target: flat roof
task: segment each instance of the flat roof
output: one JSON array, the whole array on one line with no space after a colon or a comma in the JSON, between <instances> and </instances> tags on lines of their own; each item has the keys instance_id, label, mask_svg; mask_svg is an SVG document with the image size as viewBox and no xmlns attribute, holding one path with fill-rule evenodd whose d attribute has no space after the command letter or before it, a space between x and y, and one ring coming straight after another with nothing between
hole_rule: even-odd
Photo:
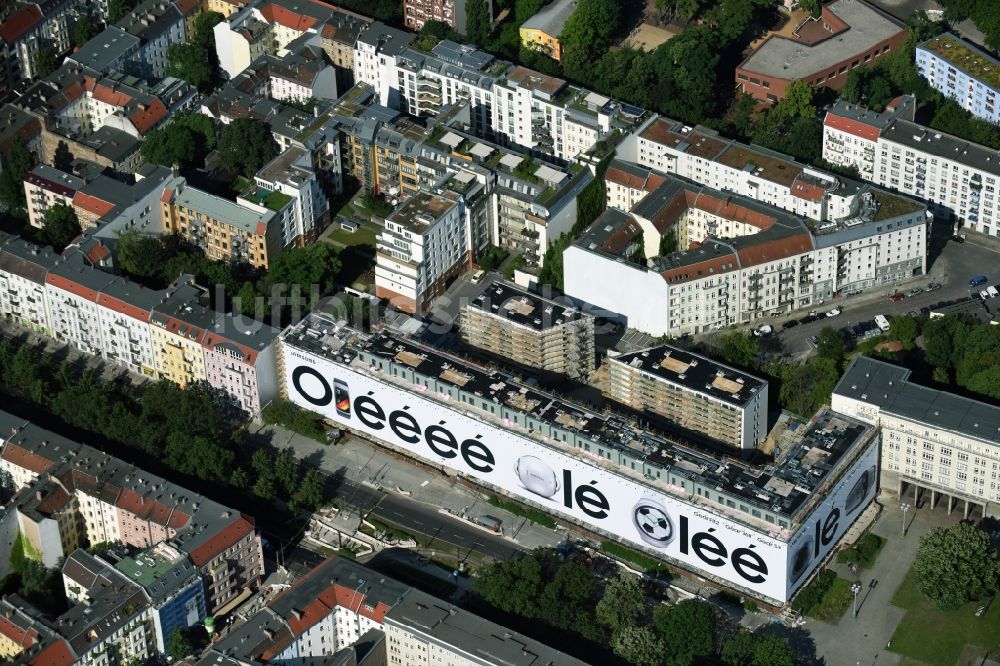
<instances>
[{"instance_id":1,"label":"flat roof","mask_svg":"<svg viewBox=\"0 0 1000 666\"><path fill-rule=\"evenodd\" d=\"M434 194L423 190L408 199L385 220L399 225L415 233L423 233L435 224L454 207L458 204L458 198L456 194L449 192L441 194Z\"/></svg>"},{"instance_id":2,"label":"flat roof","mask_svg":"<svg viewBox=\"0 0 1000 666\"><path fill-rule=\"evenodd\" d=\"M834 394L876 405L882 412L953 432L988 443L1000 445L1000 408L986 403L947 392L919 385L910 381L911 370L861 355L852 363L834 389Z\"/></svg>"},{"instance_id":3,"label":"flat roof","mask_svg":"<svg viewBox=\"0 0 1000 666\"><path fill-rule=\"evenodd\" d=\"M449 651L461 654L471 662L488 666L499 664L506 666L586 666L586 663L519 633L510 630L460 608L412 588L386 615L386 623L401 627L425 640L443 647Z\"/></svg>"},{"instance_id":4,"label":"flat roof","mask_svg":"<svg viewBox=\"0 0 1000 666\"><path fill-rule=\"evenodd\" d=\"M982 145L902 119L897 119L881 131L881 136L890 141L924 152L960 163L1000 177L1000 152Z\"/></svg>"},{"instance_id":5,"label":"flat roof","mask_svg":"<svg viewBox=\"0 0 1000 666\"><path fill-rule=\"evenodd\" d=\"M140 38L119 27L113 25L108 27L69 56L69 58L83 66L96 70L102 73L106 72L115 61L131 53L137 52L141 43Z\"/></svg>"},{"instance_id":6,"label":"flat roof","mask_svg":"<svg viewBox=\"0 0 1000 666\"><path fill-rule=\"evenodd\" d=\"M465 306L467 309L479 311L524 327L530 328L540 332L583 318L593 318L570 305L561 304L528 291L513 283L497 280L488 284L483 291Z\"/></svg>"},{"instance_id":7,"label":"flat roof","mask_svg":"<svg viewBox=\"0 0 1000 666\"><path fill-rule=\"evenodd\" d=\"M737 68L770 77L788 80L806 79L818 72L839 64L871 49L880 43L906 31L906 27L888 15L859 0L838 0L823 7L824 14L828 10L848 27L821 41L813 44L778 36L770 37Z\"/></svg>"},{"instance_id":8,"label":"flat roof","mask_svg":"<svg viewBox=\"0 0 1000 666\"><path fill-rule=\"evenodd\" d=\"M368 375L379 381L415 391L428 400L438 400L438 390L428 390L420 376L437 381L477 397L475 401L459 403L440 401L448 407L474 412L477 418L589 462L571 443L578 437L626 453L649 466L727 493L747 505L792 520L821 497L819 490L875 429L854 419L827 411L816 416L807 426L795 428L793 437L782 445L779 459L767 465L752 465L736 459L729 448L710 450L679 441L680 436L638 426L629 415L597 412L584 405L521 383L503 370L488 370L463 359L386 331L370 336L340 325L326 316L313 314L282 334L285 343ZM542 439L542 429L521 427L511 419L498 419L497 413L516 411L568 434L570 444L562 444L559 437ZM676 495L678 488L663 481L655 481L628 466L612 466L614 470L636 481ZM731 517L755 525L758 529L781 528L714 501L712 506ZM371 362L376 358L407 370L398 374L372 371ZM477 405L487 400L503 408L494 413Z\"/></svg>"},{"instance_id":9,"label":"flat roof","mask_svg":"<svg viewBox=\"0 0 1000 666\"><path fill-rule=\"evenodd\" d=\"M689 352L670 345L661 345L649 349L608 358L610 362L619 363L646 373L654 377L712 397L724 402L736 405L745 405L754 398L759 390L767 385L767 381L717 362L707 357Z\"/></svg>"},{"instance_id":10,"label":"flat roof","mask_svg":"<svg viewBox=\"0 0 1000 666\"><path fill-rule=\"evenodd\" d=\"M989 86L995 89L1000 89L1000 61L974 45L961 39L951 32L941 34L918 45L917 48L931 52L972 78L982 81Z\"/></svg>"}]
</instances>

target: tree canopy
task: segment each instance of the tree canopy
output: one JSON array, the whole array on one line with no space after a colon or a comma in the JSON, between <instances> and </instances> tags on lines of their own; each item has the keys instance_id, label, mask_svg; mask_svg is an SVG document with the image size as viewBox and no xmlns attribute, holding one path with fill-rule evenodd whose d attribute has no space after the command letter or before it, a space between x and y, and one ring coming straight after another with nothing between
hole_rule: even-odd
<instances>
[{"instance_id":1,"label":"tree canopy","mask_svg":"<svg viewBox=\"0 0 1000 666\"><path fill-rule=\"evenodd\" d=\"M12 143L10 150L2 156L4 168L0 175L0 199L10 211L14 211L24 208L26 202L23 183L25 175L31 170L34 160L22 138L16 138Z\"/></svg>"},{"instance_id":2,"label":"tree canopy","mask_svg":"<svg viewBox=\"0 0 1000 666\"><path fill-rule=\"evenodd\" d=\"M75 211L72 207L61 204L55 204L45 212L41 235L45 242L53 247L56 252L60 252L76 238L81 234L80 224Z\"/></svg>"},{"instance_id":3,"label":"tree canopy","mask_svg":"<svg viewBox=\"0 0 1000 666\"><path fill-rule=\"evenodd\" d=\"M166 74L183 80L202 92L210 91L214 72L206 50L203 46L191 43L176 43L169 46L167 55L168 63Z\"/></svg>"},{"instance_id":4,"label":"tree canopy","mask_svg":"<svg viewBox=\"0 0 1000 666\"><path fill-rule=\"evenodd\" d=\"M917 586L921 593L944 610L955 610L968 601L983 599L997 591L1000 566L995 549L991 545L988 533L967 523L959 523L947 528L935 528L921 537L919 549L913 567L917 577Z\"/></svg>"},{"instance_id":5,"label":"tree canopy","mask_svg":"<svg viewBox=\"0 0 1000 666\"><path fill-rule=\"evenodd\" d=\"M144 161L168 167L176 165L183 170L204 164L205 156L216 147L216 128L214 120L203 114L197 113L179 114L167 125L154 130L147 134L141 145L140 152Z\"/></svg>"},{"instance_id":6,"label":"tree canopy","mask_svg":"<svg viewBox=\"0 0 1000 666\"><path fill-rule=\"evenodd\" d=\"M691 666L703 658L711 656L715 653L715 612L709 603L692 599L679 602L676 606L656 606L653 617L653 623L664 647L663 652L668 666Z\"/></svg>"},{"instance_id":7,"label":"tree canopy","mask_svg":"<svg viewBox=\"0 0 1000 666\"><path fill-rule=\"evenodd\" d=\"M270 129L266 123L251 118L239 118L226 125L222 131L218 146L220 162L234 174L251 177L262 167L274 157L276 151Z\"/></svg>"},{"instance_id":8,"label":"tree canopy","mask_svg":"<svg viewBox=\"0 0 1000 666\"><path fill-rule=\"evenodd\" d=\"M485 46L490 35L492 24L492 20L486 0L466 0L465 6L466 18L466 33L471 42L480 46Z\"/></svg>"}]
</instances>

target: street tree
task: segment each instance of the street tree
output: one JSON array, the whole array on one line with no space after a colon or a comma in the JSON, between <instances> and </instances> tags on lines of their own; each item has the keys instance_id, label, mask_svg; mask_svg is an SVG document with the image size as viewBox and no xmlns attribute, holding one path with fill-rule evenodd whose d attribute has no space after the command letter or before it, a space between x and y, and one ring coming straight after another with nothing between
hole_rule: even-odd
<instances>
[{"instance_id":1,"label":"street tree","mask_svg":"<svg viewBox=\"0 0 1000 666\"><path fill-rule=\"evenodd\" d=\"M323 484L322 477L316 469L310 468L303 476L298 488L293 495L293 500L298 504L309 508L315 510L321 507L324 501Z\"/></svg>"},{"instance_id":2,"label":"street tree","mask_svg":"<svg viewBox=\"0 0 1000 666\"><path fill-rule=\"evenodd\" d=\"M727 363L736 367L748 369L754 367L759 352L757 339L741 331L733 331L724 335L721 340L719 351L721 358Z\"/></svg>"},{"instance_id":3,"label":"street tree","mask_svg":"<svg viewBox=\"0 0 1000 666\"><path fill-rule=\"evenodd\" d=\"M41 234L45 242L53 247L59 253L76 238L81 234L80 224L74 209L63 204L55 204L45 212Z\"/></svg>"},{"instance_id":4,"label":"street tree","mask_svg":"<svg viewBox=\"0 0 1000 666\"><path fill-rule=\"evenodd\" d=\"M909 350L913 349L917 337L919 333L919 326L916 320L910 316L902 315L896 315L889 320L890 326L889 336L902 344L904 349Z\"/></svg>"},{"instance_id":5,"label":"street tree","mask_svg":"<svg viewBox=\"0 0 1000 666\"><path fill-rule=\"evenodd\" d=\"M935 528L921 537L919 549L913 567L917 577L917 588L929 599L945 610L955 610L968 601L982 599L997 591L1000 566L995 550L991 545L988 533L968 523L959 523L948 528Z\"/></svg>"},{"instance_id":6,"label":"street tree","mask_svg":"<svg viewBox=\"0 0 1000 666\"><path fill-rule=\"evenodd\" d=\"M539 608L538 601L542 596L545 589L541 564L535 556L524 556L509 562L496 562L481 570L473 583L473 589L489 603L500 610L531 619L539 617Z\"/></svg>"},{"instance_id":7,"label":"street tree","mask_svg":"<svg viewBox=\"0 0 1000 666\"><path fill-rule=\"evenodd\" d=\"M674 606L656 606L653 617L653 623L657 633L663 644L666 661L669 666L690 666L700 659L714 654L715 613L708 603L688 598Z\"/></svg>"},{"instance_id":8,"label":"street tree","mask_svg":"<svg viewBox=\"0 0 1000 666\"><path fill-rule=\"evenodd\" d=\"M606 587L601 599L596 606L596 618L614 634L626 627L635 626L646 611L647 599L640 579L634 576L619 576L610 582Z\"/></svg>"},{"instance_id":9,"label":"street tree","mask_svg":"<svg viewBox=\"0 0 1000 666\"><path fill-rule=\"evenodd\" d=\"M56 70L59 65L56 54L51 47L45 46L38 50L34 58L34 63L35 76L38 78L44 78Z\"/></svg>"},{"instance_id":10,"label":"street tree","mask_svg":"<svg viewBox=\"0 0 1000 666\"><path fill-rule=\"evenodd\" d=\"M825 326L817 335L816 349L818 357L830 360L839 366L843 363L847 350L843 335L837 330L829 326Z\"/></svg>"},{"instance_id":11,"label":"street tree","mask_svg":"<svg viewBox=\"0 0 1000 666\"><path fill-rule=\"evenodd\" d=\"M627 661L636 666L661 666L665 649L664 643L649 626L638 626L626 625L615 632L610 642L613 651Z\"/></svg>"},{"instance_id":12,"label":"street tree","mask_svg":"<svg viewBox=\"0 0 1000 666\"><path fill-rule=\"evenodd\" d=\"M0 202L4 203L9 211L15 211L25 207L25 197L23 181L26 174L31 170L34 160L22 138L18 137L13 140L9 151L2 156L3 164L3 169L0 173Z\"/></svg>"},{"instance_id":13,"label":"street tree","mask_svg":"<svg viewBox=\"0 0 1000 666\"><path fill-rule=\"evenodd\" d=\"M190 655L194 649L191 643L179 628L175 627L169 636L166 648L167 654L176 662L180 662Z\"/></svg>"}]
</instances>

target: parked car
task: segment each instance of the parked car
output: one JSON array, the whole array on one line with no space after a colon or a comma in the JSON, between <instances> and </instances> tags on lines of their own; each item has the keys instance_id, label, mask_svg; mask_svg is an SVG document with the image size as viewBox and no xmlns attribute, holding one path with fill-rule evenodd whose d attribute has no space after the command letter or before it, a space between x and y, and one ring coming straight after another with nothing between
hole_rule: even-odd
<instances>
[{"instance_id":1,"label":"parked car","mask_svg":"<svg viewBox=\"0 0 1000 666\"><path fill-rule=\"evenodd\" d=\"M984 289L979 292L980 296L982 300L987 300L991 298L991 297L990 293L986 290Z\"/></svg>"},{"instance_id":2,"label":"parked car","mask_svg":"<svg viewBox=\"0 0 1000 666\"><path fill-rule=\"evenodd\" d=\"M842 311L839 307L837 307L827 312L825 316L829 318L835 317L840 315Z\"/></svg>"},{"instance_id":3,"label":"parked car","mask_svg":"<svg viewBox=\"0 0 1000 666\"><path fill-rule=\"evenodd\" d=\"M809 345L810 344L813 348L817 347L818 341L817 336L813 335L808 338Z\"/></svg>"},{"instance_id":4,"label":"parked car","mask_svg":"<svg viewBox=\"0 0 1000 666\"><path fill-rule=\"evenodd\" d=\"M773 328L767 324L763 324L753 329L753 335L757 337L765 337L769 335L773 332Z\"/></svg>"},{"instance_id":5,"label":"parked car","mask_svg":"<svg viewBox=\"0 0 1000 666\"><path fill-rule=\"evenodd\" d=\"M917 295L923 292L923 288L915 287L911 289L906 293L907 298L908 297L912 297Z\"/></svg>"},{"instance_id":6,"label":"parked car","mask_svg":"<svg viewBox=\"0 0 1000 666\"><path fill-rule=\"evenodd\" d=\"M930 292L931 291L935 291L941 288L941 284L936 282L932 282L927 285L926 290L926 291Z\"/></svg>"},{"instance_id":7,"label":"parked car","mask_svg":"<svg viewBox=\"0 0 1000 666\"><path fill-rule=\"evenodd\" d=\"M991 298L996 298L994 297L1000 296L1000 292L996 286L989 286L986 290Z\"/></svg>"},{"instance_id":8,"label":"parked car","mask_svg":"<svg viewBox=\"0 0 1000 666\"><path fill-rule=\"evenodd\" d=\"M982 295L978 292L974 291L970 293L970 298L977 300L982 300Z\"/></svg>"},{"instance_id":9,"label":"parked car","mask_svg":"<svg viewBox=\"0 0 1000 666\"><path fill-rule=\"evenodd\" d=\"M920 313L916 310L912 310L908 312L908 316L913 319L916 319L920 317Z\"/></svg>"},{"instance_id":10,"label":"parked car","mask_svg":"<svg viewBox=\"0 0 1000 666\"><path fill-rule=\"evenodd\" d=\"M894 303L902 300L905 298L905 294L901 293L900 291L889 296L888 299L889 301Z\"/></svg>"},{"instance_id":11,"label":"parked car","mask_svg":"<svg viewBox=\"0 0 1000 666\"><path fill-rule=\"evenodd\" d=\"M485 271L481 270L476 270L473 274L470 281L474 284L478 284L482 279L485 275Z\"/></svg>"},{"instance_id":12,"label":"parked car","mask_svg":"<svg viewBox=\"0 0 1000 666\"><path fill-rule=\"evenodd\" d=\"M880 314L875 317L874 321L880 331L884 332L888 332L890 329L890 325L888 320L886 316Z\"/></svg>"},{"instance_id":13,"label":"parked car","mask_svg":"<svg viewBox=\"0 0 1000 666\"><path fill-rule=\"evenodd\" d=\"M785 322L782 326L783 329L789 329L799 325L800 322L797 320L792 320Z\"/></svg>"},{"instance_id":14,"label":"parked car","mask_svg":"<svg viewBox=\"0 0 1000 666\"><path fill-rule=\"evenodd\" d=\"M966 234L961 234L957 235L953 235L951 238L952 241L958 243L964 243L966 238Z\"/></svg>"},{"instance_id":15,"label":"parked car","mask_svg":"<svg viewBox=\"0 0 1000 666\"><path fill-rule=\"evenodd\" d=\"M970 279L969 286L974 288L979 287L987 283L987 277L984 275L979 275Z\"/></svg>"},{"instance_id":16,"label":"parked car","mask_svg":"<svg viewBox=\"0 0 1000 666\"><path fill-rule=\"evenodd\" d=\"M819 317L815 313L811 313L800 320L800 323L805 324L810 323L819 319Z\"/></svg>"}]
</instances>

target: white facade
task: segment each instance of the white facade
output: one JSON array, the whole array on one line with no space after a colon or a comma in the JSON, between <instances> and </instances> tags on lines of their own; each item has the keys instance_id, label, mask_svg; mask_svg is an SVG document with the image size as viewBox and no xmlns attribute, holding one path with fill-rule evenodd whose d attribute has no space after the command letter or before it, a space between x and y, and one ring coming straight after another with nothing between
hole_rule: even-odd
<instances>
[{"instance_id":1,"label":"white facade","mask_svg":"<svg viewBox=\"0 0 1000 666\"><path fill-rule=\"evenodd\" d=\"M950 33L945 33L917 46L915 55L917 72L935 89L956 101L974 115L994 123L1000 123L1000 62L976 47Z\"/></svg>"},{"instance_id":2,"label":"white facade","mask_svg":"<svg viewBox=\"0 0 1000 666\"><path fill-rule=\"evenodd\" d=\"M939 216L954 219L966 228L992 236L1000 236L1000 203L997 190L1000 185L1000 158L995 150L922 126L891 113L879 114L839 101L828 113L824 126L823 158L834 163L857 167L862 176L881 186L927 201Z\"/></svg>"},{"instance_id":3,"label":"white facade","mask_svg":"<svg viewBox=\"0 0 1000 666\"><path fill-rule=\"evenodd\" d=\"M51 277L46 281L46 299L49 308L52 336L61 341L68 342L84 352L97 355L102 355L103 343L101 321L101 309L96 302L96 290L92 299L88 297L54 284ZM104 274L105 285L112 276ZM97 273L91 269L83 269L83 272Z\"/></svg>"},{"instance_id":4,"label":"white facade","mask_svg":"<svg viewBox=\"0 0 1000 666\"><path fill-rule=\"evenodd\" d=\"M911 383L908 369L861 356L849 369L832 394L833 409L880 427L882 432L881 471L883 486L902 495L908 485L930 491L932 503L939 501L951 510L958 499L967 517L971 508L980 507L985 516L1000 516L1000 449L996 445L996 432L986 432L986 423L996 423L998 408L988 404Z\"/></svg>"},{"instance_id":5,"label":"white facade","mask_svg":"<svg viewBox=\"0 0 1000 666\"><path fill-rule=\"evenodd\" d=\"M102 357L112 362L125 367L133 372L154 376L154 359L147 312L145 320L136 318L131 314L107 307L99 307L100 326L103 333Z\"/></svg>"},{"instance_id":6,"label":"white facade","mask_svg":"<svg viewBox=\"0 0 1000 666\"><path fill-rule=\"evenodd\" d=\"M0 270L0 313L16 320L23 325L34 328L47 333L51 330L51 323L48 311L45 284L30 279L16 273Z\"/></svg>"},{"instance_id":7,"label":"white facade","mask_svg":"<svg viewBox=\"0 0 1000 666\"><path fill-rule=\"evenodd\" d=\"M280 220L282 245L286 246L308 237L316 230L318 222L329 212L329 202L323 191L312 165L310 152L298 146L293 145L283 152L270 163L264 166L255 176L255 185L268 191L282 193L292 198L291 211ZM243 205L254 206L251 202L241 199Z\"/></svg>"}]
</instances>

